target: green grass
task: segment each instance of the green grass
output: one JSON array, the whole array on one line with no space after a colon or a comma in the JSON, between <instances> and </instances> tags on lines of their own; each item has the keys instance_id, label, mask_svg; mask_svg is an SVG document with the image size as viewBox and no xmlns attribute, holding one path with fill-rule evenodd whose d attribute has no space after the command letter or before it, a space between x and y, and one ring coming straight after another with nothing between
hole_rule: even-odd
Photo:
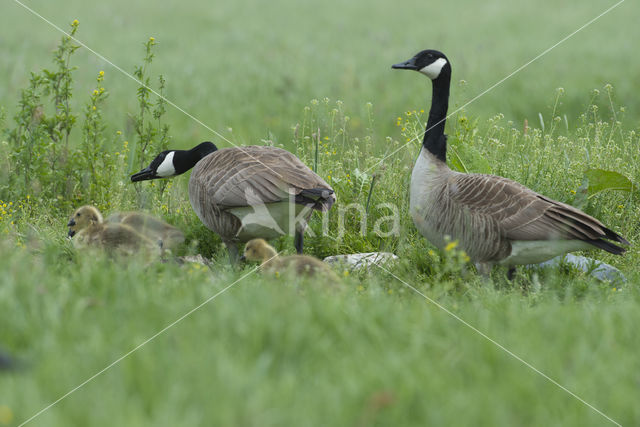
<instances>
[{"instance_id":1,"label":"green grass","mask_svg":"<svg viewBox=\"0 0 640 427\"><path fill-rule=\"evenodd\" d=\"M280 143L311 165L322 175L335 189L339 198L329 217L330 235L306 238L306 251L317 256L386 249L401 257L391 272L623 425L639 425L640 278L638 242L640 214L635 191L604 191L585 199L581 187L587 169L614 170L640 183L638 79L632 76L640 61L632 52L638 5L627 2L448 120L449 157L473 172L489 172L512 178L552 198L579 205L633 242L624 258L596 251L586 254L619 267L629 279L625 284L602 283L570 268L520 272L512 284L499 269L486 281L463 267L462 253L438 253L416 232L407 213L407 184L418 147L415 142L378 165L384 154L397 149L422 130L430 89L422 75L392 72L389 66L427 47L442 49L453 62L454 82L452 105L461 105L613 4L502 3L348 2L301 3L288 0L239 4L235 2L150 5L118 1L107 3L65 2L65 6L36 0L27 4L65 29L74 18L80 20L79 38L130 73L140 63L144 44L152 35L158 44L149 74L166 76L168 98L238 144ZM606 419L383 271L348 275L336 286L306 281L281 282L252 273L35 419L31 425L560 425L604 425ZM220 242L195 216L186 197L187 176L178 178L162 192L149 185L129 186L126 176L137 167L121 144L137 139L129 117L137 114L136 84L82 48L75 55L73 111L79 113L93 91L97 72L104 69L108 97L102 106L106 153L111 166L93 200L77 199L77 192L56 194L36 186L9 188L0 181L0 347L22 361L22 370L0 373L0 426L21 423L252 270L231 270ZM144 207L184 230L188 241L179 253L202 253L215 259L212 268L116 261L102 255L74 250L65 238L69 207L79 200L92 201L108 211ZM29 73L51 65L49 57L61 35L11 1L3 9L0 102L7 116L1 128L9 128L22 87L27 86ZM228 146L182 113L170 108L162 121L171 125L171 146L184 148L206 139ZM393 201L400 213L400 236L382 238L373 232L373 224L389 213L381 204ZM363 236L355 212L345 215L345 235L337 240L338 213L351 203L365 204L371 192L369 223ZM13 174L8 136L0 135L0 178ZM81 118L71 134L71 145L82 146ZM277 248L292 253L292 238L275 241ZM323 224L316 214L310 226L318 234ZM531 129L523 136L523 119L527 118Z\"/></svg>"}]
</instances>

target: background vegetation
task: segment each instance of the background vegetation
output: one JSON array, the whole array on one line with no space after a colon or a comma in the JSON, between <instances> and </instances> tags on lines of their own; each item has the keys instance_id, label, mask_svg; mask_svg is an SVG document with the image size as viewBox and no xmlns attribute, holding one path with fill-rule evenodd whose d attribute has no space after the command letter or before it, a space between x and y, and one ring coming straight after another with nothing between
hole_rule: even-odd
<instances>
[{"instance_id":1,"label":"background vegetation","mask_svg":"<svg viewBox=\"0 0 640 427\"><path fill-rule=\"evenodd\" d=\"M307 250L316 256L385 249L402 257L391 272L487 334L622 424L638 424L640 303L637 240L639 219L636 183L640 182L638 142L638 60L631 53L638 6L627 2L449 119L450 163L460 170L506 175L548 196L584 208L633 242L625 257L590 254L623 270L626 283L601 283L567 266L550 271L521 271L513 284L499 270L487 281L464 269L464 256L455 250L439 254L417 234L406 212L408 178L420 143L414 141L380 165L381 158L415 138L423 130L430 93L427 79L414 73L392 73L389 66L429 46L446 52L453 64L452 106L458 107L615 3L454 3L431 5L416 1L397 6L382 1L305 3L282 0L273 2L165 3L162 7L119 1L105 3L65 2L65 6L42 1L25 3L234 143L281 145L297 154L335 187L339 200L334 212L354 202L369 206L369 226L361 232L358 214L346 215L346 234L337 240L338 214L330 215L330 236L307 239ZM1 55L0 216L0 347L20 359L23 369L0 375L0 425L17 425L249 271L229 269L219 239L199 223L186 198L186 178L133 186L127 177L164 147L188 148L203 140L230 145L86 49L81 48L15 2L3 6ZM420 425L424 424L601 425L606 419L507 355L383 271L346 274L340 286L305 282L287 283L251 275L33 421L43 425L284 425ZM189 240L179 253L202 253L215 259L212 268L169 264L117 263L108 258L75 251L65 239L67 218L75 207L91 202L105 211L148 209L184 230ZM394 202L401 211L400 237L380 238L371 225L390 212L380 204ZM277 248L292 252L291 237L276 241ZM319 216L311 225L316 232L322 228ZM612 179L624 190L610 190Z\"/></svg>"}]
</instances>

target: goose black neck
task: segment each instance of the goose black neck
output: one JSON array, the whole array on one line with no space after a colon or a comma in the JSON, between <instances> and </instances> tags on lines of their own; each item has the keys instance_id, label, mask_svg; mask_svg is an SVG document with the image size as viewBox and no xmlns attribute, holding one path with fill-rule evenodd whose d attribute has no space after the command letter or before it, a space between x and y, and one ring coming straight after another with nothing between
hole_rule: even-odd
<instances>
[{"instance_id":1,"label":"goose black neck","mask_svg":"<svg viewBox=\"0 0 640 427\"><path fill-rule=\"evenodd\" d=\"M181 174L194 167L196 163L209 154L213 152L217 151L217 147L211 142L204 142L189 150L177 150L175 151L173 163L177 175Z\"/></svg>"},{"instance_id":2,"label":"goose black neck","mask_svg":"<svg viewBox=\"0 0 640 427\"><path fill-rule=\"evenodd\" d=\"M450 87L450 74L444 72L437 78L432 81L433 87L431 106L426 127L426 130L423 141L423 146L440 160L446 163L446 136L444 132L447 113Z\"/></svg>"}]
</instances>

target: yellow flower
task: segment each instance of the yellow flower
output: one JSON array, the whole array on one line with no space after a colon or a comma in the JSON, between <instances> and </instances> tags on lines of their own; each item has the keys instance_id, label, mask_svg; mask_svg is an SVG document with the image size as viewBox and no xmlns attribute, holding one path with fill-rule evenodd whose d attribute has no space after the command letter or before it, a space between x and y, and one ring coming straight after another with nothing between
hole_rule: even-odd
<instances>
[{"instance_id":1,"label":"yellow flower","mask_svg":"<svg viewBox=\"0 0 640 427\"><path fill-rule=\"evenodd\" d=\"M95 111L96 110L96 106L94 106L91 108Z\"/></svg>"},{"instance_id":2,"label":"yellow flower","mask_svg":"<svg viewBox=\"0 0 640 427\"><path fill-rule=\"evenodd\" d=\"M574 190L570 190L571 194L576 194L576 191Z\"/></svg>"},{"instance_id":3,"label":"yellow flower","mask_svg":"<svg viewBox=\"0 0 640 427\"><path fill-rule=\"evenodd\" d=\"M452 241L447 244L444 249L446 251L444 252L449 252L454 249L458 246L458 241Z\"/></svg>"},{"instance_id":4,"label":"yellow flower","mask_svg":"<svg viewBox=\"0 0 640 427\"><path fill-rule=\"evenodd\" d=\"M76 26L79 25L79 21L76 19L75 18L72 22L72 26Z\"/></svg>"},{"instance_id":5,"label":"yellow flower","mask_svg":"<svg viewBox=\"0 0 640 427\"><path fill-rule=\"evenodd\" d=\"M621 204L619 205L618 206L619 209L623 209L624 207L625 206Z\"/></svg>"},{"instance_id":6,"label":"yellow flower","mask_svg":"<svg viewBox=\"0 0 640 427\"><path fill-rule=\"evenodd\" d=\"M364 287L361 285L360 284L357 288L357 290L361 292L362 291L364 291Z\"/></svg>"},{"instance_id":7,"label":"yellow flower","mask_svg":"<svg viewBox=\"0 0 640 427\"><path fill-rule=\"evenodd\" d=\"M350 272L348 270L344 270L343 272L343 276L346 277L350 275Z\"/></svg>"},{"instance_id":8,"label":"yellow flower","mask_svg":"<svg viewBox=\"0 0 640 427\"><path fill-rule=\"evenodd\" d=\"M428 255L430 256L434 256L435 254L435 252L431 249L429 250L428 251Z\"/></svg>"},{"instance_id":9,"label":"yellow flower","mask_svg":"<svg viewBox=\"0 0 640 427\"><path fill-rule=\"evenodd\" d=\"M154 37L150 37L149 40L152 44L155 40L155 38Z\"/></svg>"},{"instance_id":10,"label":"yellow flower","mask_svg":"<svg viewBox=\"0 0 640 427\"><path fill-rule=\"evenodd\" d=\"M93 93L94 95L98 95L99 94L98 90L94 90Z\"/></svg>"},{"instance_id":11,"label":"yellow flower","mask_svg":"<svg viewBox=\"0 0 640 427\"><path fill-rule=\"evenodd\" d=\"M100 70L102 71L99 71L99 76L102 77L104 76L104 71Z\"/></svg>"},{"instance_id":12,"label":"yellow flower","mask_svg":"<svg viewBox=\"0 0 640 427\"><path fill-rule=\"evenodd\" d=\"M117 135L121 135L122 133L119 129L116 133Z\"/></svg>"}]
</instances>

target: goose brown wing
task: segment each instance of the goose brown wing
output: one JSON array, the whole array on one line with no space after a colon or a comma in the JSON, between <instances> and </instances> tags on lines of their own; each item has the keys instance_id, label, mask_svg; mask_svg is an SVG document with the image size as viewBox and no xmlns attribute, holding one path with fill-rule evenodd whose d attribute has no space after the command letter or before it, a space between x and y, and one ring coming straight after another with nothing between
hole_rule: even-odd
<instances>
[{"instance_id":1,"label":"goose brown wing","mask_svg":"<svg viewBox=\"0 0 640 427\"><path fill-rule=\"evenodd\" d=\"M452 200L468 210L471 215L489 216L497 221L504 236L512 240L535 240L574 239L588 241L593 244L600 239L610 239L620 243L629 244L626 240L605 226L601 222L579 210L563 203L555 201L539 194L518 183L508 179L491 175L468 174L455 174L453 182L449 186Z\"/></svg>"},{"instance_id":2,"label":"goose brown wing","mask_svg":"<svg viewBox=\"0 0 640 427\"><path fill-rule=\"evenodd\" d=\"M312 171L294 155L285 150L276 147L254 146L221 149L207 156L197 163L191 176L190 191L195 191L220 209L245 206L257 203L271 203L287 200L290 195L298 198L316 190L326 190L328 196L333 197L333 190L325 181Z\"/></svg>"}]
</instances>

